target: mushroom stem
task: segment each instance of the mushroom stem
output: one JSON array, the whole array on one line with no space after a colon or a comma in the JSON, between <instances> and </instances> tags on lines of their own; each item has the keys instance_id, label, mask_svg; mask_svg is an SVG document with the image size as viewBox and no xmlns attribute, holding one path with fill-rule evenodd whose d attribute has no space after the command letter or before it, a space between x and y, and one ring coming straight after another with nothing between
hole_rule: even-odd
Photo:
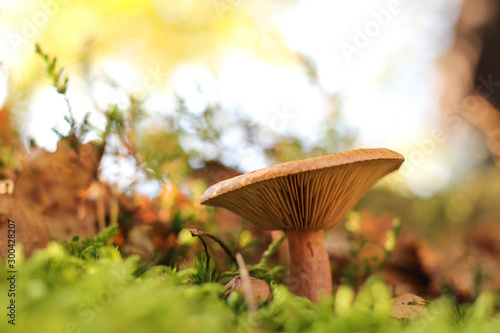
<instances>
[{"instance_id":1,"label":"mushroom stem","mask_svg":"<svg viewBox=\"0 0 500 333\"><path fill-rule=\"evenodd\" d=\"M326 249L323 236L323 230L286 230L289 249L289 263L288 286L291 292L299 296L306 297L312 301L317 303L319 294L331 295L332 291L332 279L329 258Z\"/></svg>"}]
</instances>

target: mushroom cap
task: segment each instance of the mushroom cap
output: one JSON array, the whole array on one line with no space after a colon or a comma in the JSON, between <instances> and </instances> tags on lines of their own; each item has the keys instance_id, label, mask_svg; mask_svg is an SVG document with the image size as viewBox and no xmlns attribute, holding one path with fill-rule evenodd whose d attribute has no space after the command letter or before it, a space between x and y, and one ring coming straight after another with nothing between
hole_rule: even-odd
<instances>
[{"instance_id":1,"label":"mushroom cap","mask_svg":"<svg viewBox=\"0 0 500 333\"><path fill-rule=\"evenodd\" d=\"M287 230L303 230L330 229L340 222L345 215L374 184L377 180L389 173L398 169L405 159L401 154L384 148L375 149L357 149L335 154L288 162L261 169L222 181L208 188L201 198L201 204L213 206L223 207L239 215L260 228L270 230L282 229Z\"/></svg>"}]
</instances>

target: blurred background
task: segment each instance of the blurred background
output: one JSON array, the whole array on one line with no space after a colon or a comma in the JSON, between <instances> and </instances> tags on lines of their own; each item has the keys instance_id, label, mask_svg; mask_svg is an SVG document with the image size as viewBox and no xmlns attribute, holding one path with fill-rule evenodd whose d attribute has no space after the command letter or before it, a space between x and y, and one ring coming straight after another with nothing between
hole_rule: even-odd
<instances>
[{"instance_id":1,"label":"blurred background","mask_svg":"<svg viewBox=\"0 0 500 333\"><path fill-rule=\"evenodd\" d=\"M482 289L500 290L500 111L500 42L500 2L495 0L377 1L341 1L296 0L260 2L240 0L134 1L0 0L0 178L4 185L0 213L31 221L23 228L27 254L51 239L68 240L75 234L92 235L111 223L119 223L121 232L114 241L127 253L140 253L161 263L173 264L192 243L187 228L196 227L219 235L235 249L246 249L248 257L264 248L273 236L254 229L229 212L206 209L197 203L206 186L226 178L276 163L363 147L386 147L400 152L407 158L400 171L384 179L362 199L348 219L350 228L338 227L327 235L330 255L337 263L336 281L341 284L348 270L382 253L395 216L403 221L395 253L383 270L386 278L397 290L439 295L444 289L466 300ZM35 53L35 43L64 69L62 76L69 76L68 89L62 94L53 89L42 58ZM352 240L358 241L358 251L352 252Z\"/></svg>"}]
</instances>

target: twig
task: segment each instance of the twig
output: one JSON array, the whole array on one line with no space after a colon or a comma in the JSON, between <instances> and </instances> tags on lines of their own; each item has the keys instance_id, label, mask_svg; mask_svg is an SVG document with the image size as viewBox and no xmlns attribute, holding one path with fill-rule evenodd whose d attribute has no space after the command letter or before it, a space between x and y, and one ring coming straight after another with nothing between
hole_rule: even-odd
<instances>
[{"instance_id":1,"label":"twig","mask_svg":"<svg viewBox=\"0 0 500 333\"><path fill-rule=\"evenodd\" d=\"M240 273L242 281L243 291L244 296L248 306L249 318L251 323L257 325L259 324L258 312L255 300L253 296L253 291L251 286L249 273L243 258L239 251L236 255L236 259L237 263Z\"/></svg>"},{"instance_id":2,"label":"twig","mask_svg":"<svg viewBox=\"0 0 500 333\"><path fill-rule=\"evenodd\" d=\"M190 232L193 237L198 236L196 237L200 237L201 240L203 235L210 238L219 244L223 250L227 253L234 262L237 263L236 257L233 254L227 246L218 238L206 232L196 229L190 229Z\"/></svg>"},{"instance_id":3,"label":"twig","mask_svg":"<svg viewBox=\"0 0 500 333\"><path fill-rule=\"evenodd\" d=\"M198 237L201 241L204 247L204 248L206 255L206 267L208 270L210 259L210 257L206 243L201 234L195 231L199 231L196 229L190 229L190 230L192 237Z\"/></svg>"}]
</instances>

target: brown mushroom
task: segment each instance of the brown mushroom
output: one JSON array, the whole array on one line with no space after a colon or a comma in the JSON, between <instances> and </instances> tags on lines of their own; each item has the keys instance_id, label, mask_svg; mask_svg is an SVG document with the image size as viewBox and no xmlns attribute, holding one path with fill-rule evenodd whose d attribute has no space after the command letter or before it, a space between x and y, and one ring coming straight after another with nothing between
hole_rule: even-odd
<instances>
[{"instance_id":1,"label":"brown mushroom","mask_svg":"<svg viewBox=\"0 0 500 333\"><path fill-rule=\"evenodd\" d=\"M251 302L258 303L264 301L269 301L272 297L272 292L270 287L265 281L251 277L248 277L248 281L250 286L251 293L250 294L252 298ZM226 290L224 295L228 297L228 296L235 291L243 291L243 279L241 275L237 275L225 285ZM243 299L245 299L245 295L243 292Z\"/></svg>"},{"instance_id":2,"label":"brown mushroom","mask_svg":"<svg viewBox=\"0 0 500 333\"><path fill-rule=\"evenodd\" d=\"M201 199L202 204L223 207L239 215L260 228L271 230L283 229L287 235L289 246L289 267L288 284L291 291L297 295L306 297L317 302L319 294L331 294L332 286L330 264L323 237L323 231L332 228L340 222L346 214L378 179L391 172L397 170L404 160L402 155L391 150L379 148L380 149L358 149L335 154L279 164L235 177L218 183L208 188Z\"/></svg>"}]
</instances>

